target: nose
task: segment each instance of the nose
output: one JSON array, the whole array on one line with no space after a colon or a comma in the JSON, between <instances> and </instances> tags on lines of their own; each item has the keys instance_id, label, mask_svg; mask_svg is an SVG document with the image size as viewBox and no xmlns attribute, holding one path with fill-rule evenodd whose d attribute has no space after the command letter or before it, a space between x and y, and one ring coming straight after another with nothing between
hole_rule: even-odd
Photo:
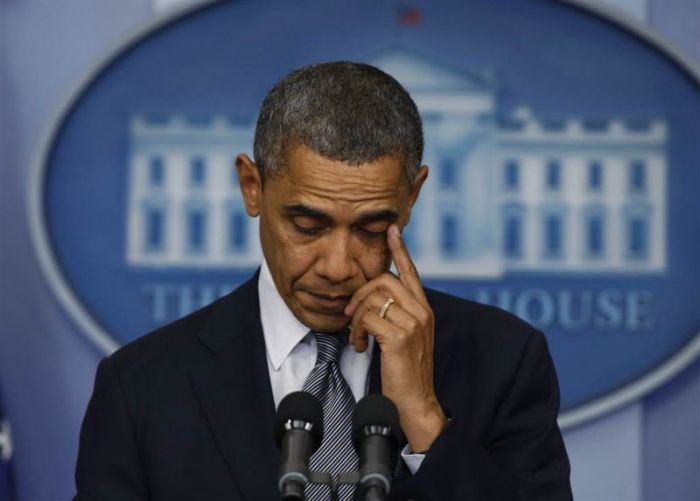
<instances>
[{"instance_id":1,"label":"nose","mask_svg":"<svg viewBox=\"0 0 700 501\"><path fill-rule=\"evenodd\" d=\"M353 277L358 271L357 264L353 256L351 237L349 233L341 230L335 230L330 232L320 243L322 246L320 255L316 262L315 270L318 275L332 283L336 284L341 283Z\"/></svg>"}]
</instances>

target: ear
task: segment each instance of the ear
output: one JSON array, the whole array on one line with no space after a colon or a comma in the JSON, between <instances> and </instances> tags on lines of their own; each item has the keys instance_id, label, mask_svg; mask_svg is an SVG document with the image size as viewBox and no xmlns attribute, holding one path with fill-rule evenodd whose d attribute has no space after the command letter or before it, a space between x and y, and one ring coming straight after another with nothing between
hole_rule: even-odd
<instances>
[{"instance_id":1,"label":"ear","mask_svg":"<svg viewBox=\"0 0 700 501\"><path fill-rule=\"evenodd\" d=\"M422 165L419 170L417 174L410 193L409 198L409 204L408 211L404 225L405 226L409 223L412 209L419 196L422 187L428 176L429 171L429 167L426 165Z\"/></svg>"},{"instance_id":2,"label":"ear","mask_svg":"<svg viewBox=\"0 0 700 501\"><path fill-rule=\"evenodd\" d=\"M247 214L252 217L259 216L262 199L262 180L257 166L246 154L240 153L235 160L235 164L237 169L239 184Z\"/></svg>"}]
</instances>

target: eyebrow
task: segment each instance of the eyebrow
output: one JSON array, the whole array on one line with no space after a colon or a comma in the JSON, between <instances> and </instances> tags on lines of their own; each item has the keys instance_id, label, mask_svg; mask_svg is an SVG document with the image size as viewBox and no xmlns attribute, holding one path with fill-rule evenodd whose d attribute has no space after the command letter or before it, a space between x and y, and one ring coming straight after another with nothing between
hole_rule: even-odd
<instances>
[{"instance_id":1,"label":"eyebrow","mask_svg":"<svg viewBox=\"0 0 700 501\"><path fill-rule=\"evenodd\" d=\"M327 220L331 220L330 216L324 212L309 206L302 204L293 204L282 207L285 213L290 216L303 216Z\"/></svg>"},{"instance_id":2,"label":"eyebrow","mask_svg":"<svg viewBox=\"0 0 700 501\"><path fill-rule=\"evenodd\" d=\"M334 219L328 214L318 209L302 204L293 204L282 207L284 211L288 216L304 216L319 219L330 222ZM377 221L385 221L392 223L398 221L398 214L394 211L387 209L372 211L361 214L357 220L353 224L358 225L362 225Z\"/></svg>"},{"instance_id":3,"label":"eyebrow","mask_svg":"<svg viewBox=\"0 0 700 501\"><path fill-rule=\"evenodd\" d=\"M398 219L398 214L391 210L385 209L383 210L375 211L362 214L358 219L355 224L361 225L377 221L386 221L390 223L395 223Z\"/></svg>"}]
</instances>

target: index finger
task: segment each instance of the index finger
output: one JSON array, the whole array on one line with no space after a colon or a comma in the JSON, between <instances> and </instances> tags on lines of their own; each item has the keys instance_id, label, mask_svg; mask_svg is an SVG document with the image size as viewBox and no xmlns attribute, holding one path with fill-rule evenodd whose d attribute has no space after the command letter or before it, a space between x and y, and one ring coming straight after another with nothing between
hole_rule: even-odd
<instances>
[{"instance_id":1,"label":"index finger","mask_svg":"<svg viewBox=\"0 0 700 501\"><path fill-rule=\"evenodd\" d=\"M396 266L401 283L419 299L425 299L425 295L423 289L417 270L410 256L401 235L397 224L392 224L389 228L387 240L388 246L392 254L392 258Z\"/></svg>"}]
</instances>

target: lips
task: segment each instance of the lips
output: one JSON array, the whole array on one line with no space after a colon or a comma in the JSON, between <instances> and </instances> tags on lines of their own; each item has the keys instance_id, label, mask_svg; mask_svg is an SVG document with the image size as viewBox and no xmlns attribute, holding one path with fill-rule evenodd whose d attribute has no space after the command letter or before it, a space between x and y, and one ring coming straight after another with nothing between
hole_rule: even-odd
<instances>
[{"instance_id":1,"label":"lips","mask_svg":"<svg viewBox=\"0 0 700 501\"><path fill-rule=\"evenodd\" d=\"M303 291L307 299L309 299L308 306L312 309L321 313L332 314L342 314L345 308L351 299L352 295L330 295L308 292L310 291Z\"/></svg>"}]
</instances>

